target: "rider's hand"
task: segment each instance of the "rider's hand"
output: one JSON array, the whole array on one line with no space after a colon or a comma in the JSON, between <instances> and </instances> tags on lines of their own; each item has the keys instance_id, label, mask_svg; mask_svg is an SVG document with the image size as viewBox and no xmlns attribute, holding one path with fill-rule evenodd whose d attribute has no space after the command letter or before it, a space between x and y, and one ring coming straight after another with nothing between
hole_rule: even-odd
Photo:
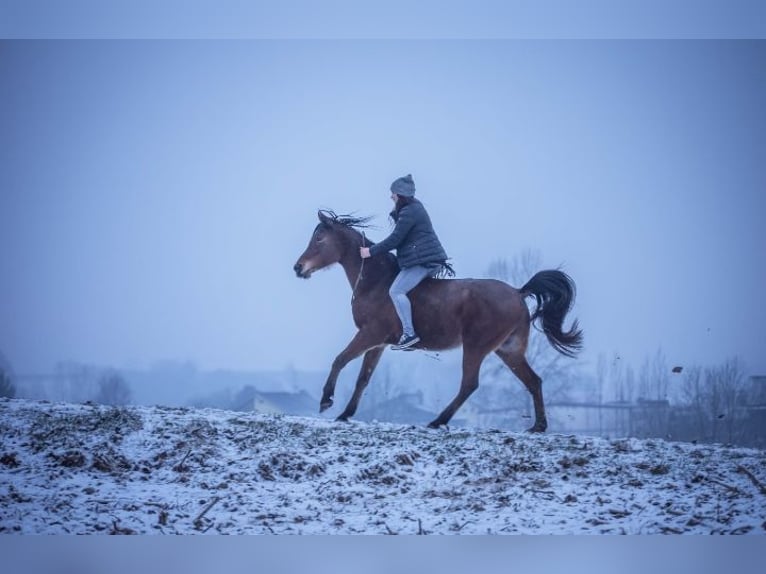
<instances>
[{"instance_id":1,"label":"rider's hand","mask_svg":"<svg viewBox=\"0 0 766 574\"><path fill-rule=\"evenodd\" d=\"M368 247L361 247L360 250L360 255L362 259L365 259L370 257L370 251Z\"/></svg>"}]
</instances>

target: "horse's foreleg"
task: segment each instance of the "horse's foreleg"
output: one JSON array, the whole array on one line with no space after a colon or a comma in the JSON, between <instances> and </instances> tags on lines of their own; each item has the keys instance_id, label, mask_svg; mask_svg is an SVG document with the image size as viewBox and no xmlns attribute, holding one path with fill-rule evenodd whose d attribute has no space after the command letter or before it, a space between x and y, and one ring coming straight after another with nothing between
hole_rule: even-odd
<instances>
[{"instance_id":1,"label":"horse's foreleg","mask_svg":"<svg viewBox=\"0 0 766 574\"><path fill-rule=\"evenodd\" d=\"M370 336L362 331L358 331L354 337L342 352L334 360L326 382L323 388L323 392L320 404L320 412L325 411L333 405L333 397L338 376L341 370L351 361L372 347L376 342L372 341Z\"/></svg>"},{"instance_id":2,"label":"horse's foreleg","mask_svg":"<svg viewBox=\"0 0 766 574\"><path fill-rule=\"evenodd\" d=\"M451 403L438 415L439 416L427 425L431 428L438 428L443 425L446 425L455 413L469 397L479 387L479 370L486 353L464 349L463 357L462 382L458 393Z\"/></svg>"},{"instance_id":3,"label":"horse's foreleg","mask_svg":"<svg viewBox=\"0 0 766 574\"><path fill-rule=\"evenodd\" d=\"M385 348L384 346L379 346L368 350L365 354L353 394L342 414L338 416L336 420L343 421L347 421L349 417L353 416L355 413L362 395L371 378L372 374L380 359Z\"/></svg>"}]
</instances>

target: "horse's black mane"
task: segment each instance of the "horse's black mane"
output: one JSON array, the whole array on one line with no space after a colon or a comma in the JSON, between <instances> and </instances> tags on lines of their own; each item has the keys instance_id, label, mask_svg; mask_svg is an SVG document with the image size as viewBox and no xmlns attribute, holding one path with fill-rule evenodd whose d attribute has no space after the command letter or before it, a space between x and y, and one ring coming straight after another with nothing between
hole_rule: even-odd
<instances>
[{"instance_id":1,"label":"horse's black mane","mask_svg":"<svg viewBox=\"0 0 766 574\"><path fill-rule=\"evenodd\" d=\"M366 229L372 227L368 224L373 218L370 216L356 216L352 214L337 214L331 210L321 210L322 214L330 219L334 222L355 229Z\"/></svg>"}]
</instances>

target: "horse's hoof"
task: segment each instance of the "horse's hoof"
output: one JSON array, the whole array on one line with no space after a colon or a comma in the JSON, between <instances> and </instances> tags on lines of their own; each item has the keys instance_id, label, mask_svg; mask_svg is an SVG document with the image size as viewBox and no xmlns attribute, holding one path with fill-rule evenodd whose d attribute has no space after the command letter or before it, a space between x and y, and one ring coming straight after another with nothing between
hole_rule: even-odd
<instances>
[{"instance_id":1,"label":"horse's hoof","mask_svg":"<svg viewBox=\"0 0 766 574\"><path fill-rule=\"evenodd\" d=\"M428 423L427 428L435 429L439 429L442 425L443 424L436 421L431 421L433 422Z\"/></svg>"},{"instance_id":2,"label":"horse's hoof","mask_svg":"<svg viewBox=\"0 0 766 574\"><path fill-rule=\"evenodd\" d=\"M325 399L327 400L322 400L320 403L320 413L321 413L333 406L333 400L331 399Z\"/></svg>"},{"instance_id":3,"label":"horse's hoof","mask_svg":"<svg viewBox=\"0 0 766 574\"><path fill-rule=\"evenodd\" d=\"M534 425L528 429L527 430L528 433L543 433L546 431L546 427L541 425Z\"/></svg>"},{"instance_id":4,"label":"horse's hoof","mask_svg":"<svg viewBox=\"0 0 766 574\"><path fill-rule=\"evenodd\" d=\"M346 415L339 415L335 420L339 422L349 422L349 417Z\"/></svg>"}]
</instances>

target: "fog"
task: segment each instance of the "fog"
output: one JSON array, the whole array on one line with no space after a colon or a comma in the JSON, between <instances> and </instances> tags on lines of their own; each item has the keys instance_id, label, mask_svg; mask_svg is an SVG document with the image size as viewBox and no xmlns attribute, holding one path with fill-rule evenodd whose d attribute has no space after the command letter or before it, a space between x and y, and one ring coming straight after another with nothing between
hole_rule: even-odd
<instances>
[{"instance_id":1,"label":"fog","mask_svg":"<svg viewBox=\"0 0 766 574\"><path fill-rule=\"evenodd\" d=\"M562 266L577 282L578 296L571 318L578 317L586 337L580 364L591 369L598 354L616 352L635 365L661 347L671 364L715 364L737 354L750 374L766 373L763 344L766 231L766 44L742 41L72 41L4 42L0 47L0 349L17 373L49 372L61 359L138 370L164 360L189 361L201 369L324 371L354 333L349 304L351 289L339 267L305 281L295 278L291 267L307 244L319 208L377 217L367 237L380 241L390 230L390 181L410 172L459 277L484 277L492 261L517 257L525 248L540 252L544 267Z\"/></svg>"}]
</instances>

